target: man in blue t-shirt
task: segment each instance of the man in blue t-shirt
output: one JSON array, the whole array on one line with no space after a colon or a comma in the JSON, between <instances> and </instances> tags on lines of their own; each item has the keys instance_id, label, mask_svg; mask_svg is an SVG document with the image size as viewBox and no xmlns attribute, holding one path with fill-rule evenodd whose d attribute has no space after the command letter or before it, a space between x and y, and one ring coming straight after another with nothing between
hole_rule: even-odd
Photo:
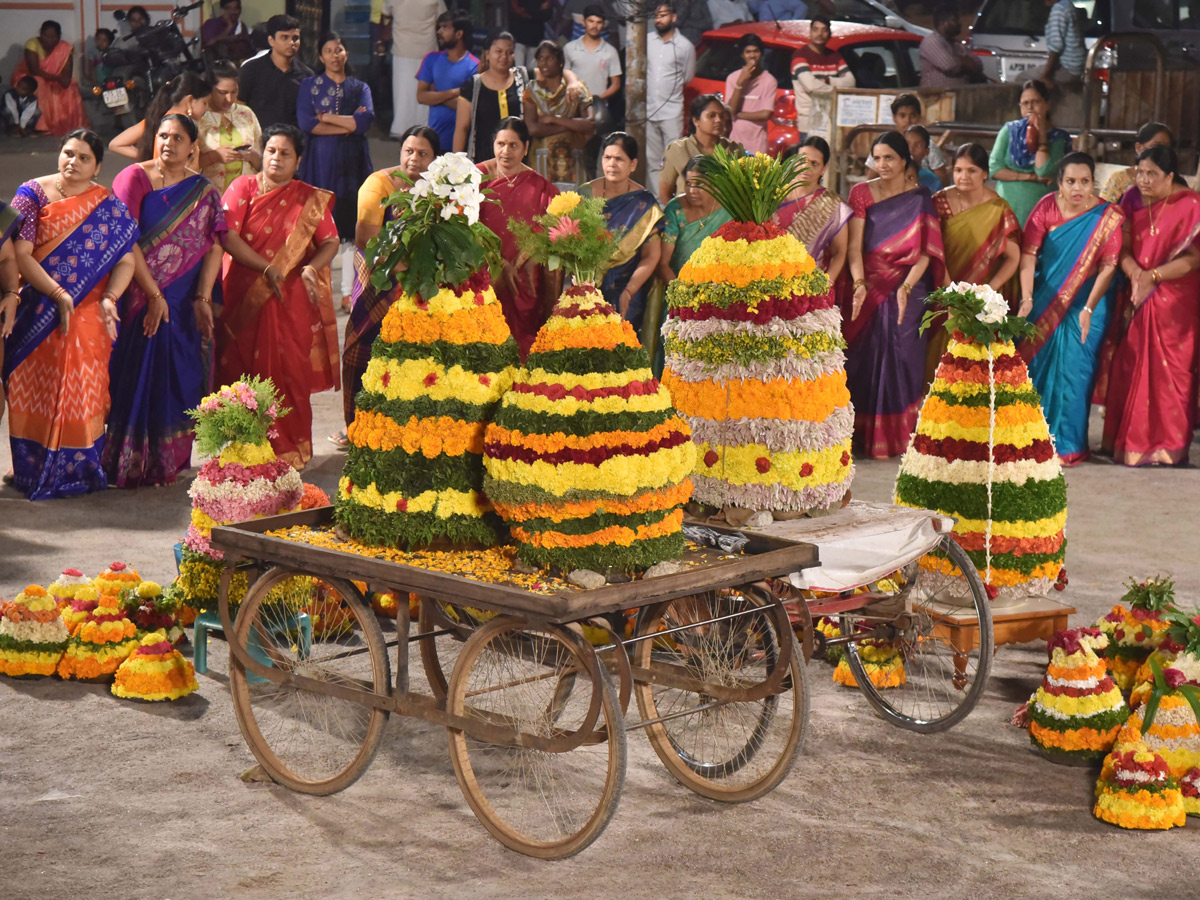
<instances>
[{"instance_id":1,"label":"man in blue t-shirt","mask_svg":"<svg viewBox=\"0 0 1200 900\"><path fill-rule=\"evenodd\" d=\"M439 50L425 55L417 74L417 101L430 107L428 125L438 133L443 153L452 150L456 122L457 106L461 86L478 72L478 59L468 51L472 36L472 21L466 16L443 13L438 17L436 31Z\"/></svg>"}]
</instances>

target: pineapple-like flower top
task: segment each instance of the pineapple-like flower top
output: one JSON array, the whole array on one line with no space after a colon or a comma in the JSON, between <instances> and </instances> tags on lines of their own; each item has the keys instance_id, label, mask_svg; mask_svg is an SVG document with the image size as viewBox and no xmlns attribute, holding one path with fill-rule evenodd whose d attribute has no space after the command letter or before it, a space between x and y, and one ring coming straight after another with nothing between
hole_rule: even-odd
<instances>
[{"instance_id":1,"label":"pineapple-like flower top","mask_svg":"<svg viewBox=\"0 0 1200 900\"><path fill-rule=\"evenodd\" d=\"M769 221L778 208L794 190L807 182L805 174L809 165L800 154L784 160L777 160L763 153L748 156L734 153L718 145L712 155L704 157L695 169L705 190L720 203L735 221L763 224Z\"/></svg>"}]
</instances>

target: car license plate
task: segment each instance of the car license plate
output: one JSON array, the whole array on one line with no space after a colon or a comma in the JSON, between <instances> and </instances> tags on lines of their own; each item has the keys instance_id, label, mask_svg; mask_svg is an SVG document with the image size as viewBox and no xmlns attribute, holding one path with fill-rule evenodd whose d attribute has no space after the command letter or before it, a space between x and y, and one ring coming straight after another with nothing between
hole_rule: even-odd
<instances>
[{"instance_id":1,"label":"car license plate","mask_svg":"<svg viewBox=\"0 0 1200 900\"><path fill-rule=\"evenodd\" d=\"M1045 62L1032 59L1010 58L1005 58L1003 65L1004 81L1010 83L1020 81L1025 73L1043 66Z\"/></svg>"},{"instance_id":2,"label":"car license plate","mask_svg":"<svg viewBox=\"0 0 1200 900\"><path fill-rule=\"evenodd\" d=\"M125 86L113 89L103 91L103 100L106 106L110 108L120 107L128 104L128 95Z\"/></svg>"}]
</instances>

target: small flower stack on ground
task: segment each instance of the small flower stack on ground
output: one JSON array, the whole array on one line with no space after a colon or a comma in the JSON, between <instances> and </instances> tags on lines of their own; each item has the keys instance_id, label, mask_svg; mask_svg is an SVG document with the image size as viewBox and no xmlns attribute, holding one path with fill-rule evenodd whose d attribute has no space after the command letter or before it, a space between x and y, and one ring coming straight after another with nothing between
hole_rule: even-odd
<instances>
[{"instance_id":1,"label":"small flower stack on ground","mask_svg":"<svg viewBox=\"0 0 1200 900\"><path fill-rule=\"evenodd\" d=\"M191 610L215 609L223 554L210 546L212 527L297 511L305 488L298 472L288 462L276 458L267 434L277 419L289 411L281 405L271 379L245 378L208 396L190 414L196 423L196 448L199 455L209 457L197 474L189 491L193 506L191 520L184 542L182 562L176 586L182 595L181 621L192 620ZM239 602L248 584L244 573L238 573L232 580L230 602Z\"/></svg>"},{"instance_id":2,"label":"small flower stack on ground","mask_svg":"<svg viewBox=\"0 0 1200 900\"><path fill-rule=\"evenodd\" d=\"M346 431L351 445L335 501L336 520L351 536L364 543L410 549L441 542L489 546L497 542L496 520L482 491L484 429L512 377L519 355L485 267L457 286L444 286L429 296L401 292L384 319L356 403L355 419Z\"/></svg>"},{"instance_id":3,"label":"small flower stack on ground","mask_svg":"<svg viewBox=\"0 0 1200 900\"><path fill-rule=\"evenodd\" d=\"M137 571L124 562L114 561L105 571L96 576L92 582L100 596L120 596L124 590L135 588L143 581Z\"/></svg>"},{"instance_id":4,"label":"small flower stack on ground","mask_svg":"<svg viewBox=\"0 0 1200 900\"><path fill-rule=\"evenodd\" d=\"M0 603L0 674L16 677L53 675L67 645L68 635L66 627L59 617L58 606L53 597L43 588L37 585L29 585L12 602Z\"/></svg>"},{"instance_id":5,"label":"small flower stack on ground","mask_svg":"<svg viewBox=\"0 0 1200 900\"><path fill-rule=\"evenodd\" d=\"M82 587L92 584L92 580L84 575L82 571L76 568L66 568L47 588L48 592L55 600L60 611L66 608Z\"/></svg>"},{"instance_id":6,"label":"small flower stack on ground","mask_svg":"<svg viewBox=\"0 0 1200 900\"><path fill-rule=\"evenodd\" d=\"M142 637L139 645L117 669L111 692L121 698L151 701L176 700L199 689L192 663L184 658L172 645L165 632L160 630L148 633Z\"/></svg>"},{"instance_id":7,"label":"small flower stack on ground","mask_svg":"<svg viewBox=\"0 0 1200 900\"><path fill-rule=\"evenodd\" d=\"M1097 786L1097 798L1093 812L1101 820L1127 829L1150 830L1163 830L1184 825L1186 816L1182 794L1177 781L1171 777L1166 761L1143 742L1118 745L1113 751Z\"/></svg>"},{"instance_id":8,"label":"small flower stack on ground","mask_svg":"<svg viewBox=\"0 0 1200 900\"><path fill-rule=\"evenodd\" d=\"M955 330L922 407L914 435L903 458L895 488L895 503L955 515L954 538L969 554L991 597L1016 602L1025 597L1047 594L1053 586L1064 584L1065 528L1067 513L1066 485L1037 392L1012 340L980 344ZM942 566L942 574L957 577L960 573L945 560L927 557L923 564Z\"/></svg>"},{"instance_id":9,"label":"small flower stack on ground","mask_svg":"<svg viewBox=\"0 0 1200 900\"><path fill-rule=\"evenodd\" d=\"M567 289L534 340L525 366L518 373L485 435L485 491L510 529L520 556L528 563L568 571L576 569L635 571L683 553L682 509L693 489L688 477L696 455L687 425L675 411L668 392L655 377L630 323L621 318L592 284Z\"/></svg>"},{"instance_id":10,"label":"small flower stack on ground","mask_svg":"<svg viewBox=\"0 0 1200 900\"><path fill-rule=\"evenodd\" d=\"M691 428L698 451L694 475L696 499L710 506L785 513L819 511L838 507L849 490L854 471L851 458L853 415L845 372L841 317L828 281L800 241L769 219L803 171L791 160L778 163L763 155L736 158L719 149L698 170L708 189L734 218L705 239L668 288L669 317L663 328L666 363L662 379Z\"/></svg>"},{"instance_id":11,"label":"small flower stack on ground","mask_svg":"<svg viewBox=\"0 0 1200 900\"><path fill-rule=\"evenodd\" d=\"M1106 660L1114 681L1123 692L1130 693L1136 684L1139 670L1146 663L1152 652L1160 648L1169 637L1168 631L1171 625L1169 615L1176 612L1173 580L1168 578L1154 577L1138 581L1131 579L1127 585L1127 591L1120 601L1128 607L1125 617L1114 625L1112 643L1106 655Z\"/></svg>"},{"instance_id":12,"label":"small flower stack on ground","mask_svg":"<svg viewBox=\"0 0 1200 900\"><path fill-rule=\"evenodd\" d=\"M178 643L184 638L185 633L178 619L177 613L182 594L177 587L171 586L166 592L154 581L144 581L135 589L125 591L121 597L123 608L136 625L139 639L151 632L162 631L173 645Z\"/></svg>"},{"instance_id":13,"label":"small flower stack on ground","mask_svg":"<svg viewBox=\"0 0 1200 900\"><path fill-rule=\"evenodd\" d=\"M1111 750L1130 712L1119 689L1115 686L1096 650L1103 647L1107 640L1097 629L1081 628L1059 631L1047 644L1049 663L1045 677L1028 704L1030 742L1051 761L1071 764L1090 763L1100 759Z\"/></svg>"},{"instance_id":14,"label":"small flower stack on ground","mask_svg":"<svg viewBox=\"0 0 1200 900\"><path fill-rule=\"evenodd\" d=\"M69 641L57 670L61 678L95 679L113 675L122 662L137 648L136 625L126 617L116 596L102 596L97 607L87 615Z\"/></svg>"},{"instance_id":15,"label":"small flower stack on ground","mask_svg":"<svg viewBox=\"0 0 1200 900\"><path fill-rule=\"evenodd\" d=\"M903 686L906 682L906 674L902 656L890 642L868 640L858 643L858 655L871 682L876 688L883 689ZM844 686L854 688L858 687L856 679L843 652L833 673L833 681Z\"/></svg>"}]
</instances>

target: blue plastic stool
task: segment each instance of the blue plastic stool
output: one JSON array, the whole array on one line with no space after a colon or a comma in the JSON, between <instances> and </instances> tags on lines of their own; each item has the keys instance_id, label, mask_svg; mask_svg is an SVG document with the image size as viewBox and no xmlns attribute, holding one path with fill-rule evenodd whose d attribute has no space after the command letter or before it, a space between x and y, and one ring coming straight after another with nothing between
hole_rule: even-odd
<instances>
[{"instance_id":1,"label":"blue plastic stool","mask_svg":"<svg viewBox=\"0 0 1200 900\"><path fill-rule=\"evenodd\" d=\"M199 614L194 622L193 647L193 657L194 669L197 674L204 674L207 670L207 640L209 631L223 632L219 614L215 611L208 611ZM307 658L311 652L312 634L312 622L308 614L302 612L287 616L285 620L280 622L271 629L273 634L299 632L300 637L298 648L300 658ZM254 660L267 667L273 665L253 632L247 649ZM249 682L262 682L266 680L247 671L245 676ZM233 616L236 620L236 609Z\"/></svg>"}]
</instances>

